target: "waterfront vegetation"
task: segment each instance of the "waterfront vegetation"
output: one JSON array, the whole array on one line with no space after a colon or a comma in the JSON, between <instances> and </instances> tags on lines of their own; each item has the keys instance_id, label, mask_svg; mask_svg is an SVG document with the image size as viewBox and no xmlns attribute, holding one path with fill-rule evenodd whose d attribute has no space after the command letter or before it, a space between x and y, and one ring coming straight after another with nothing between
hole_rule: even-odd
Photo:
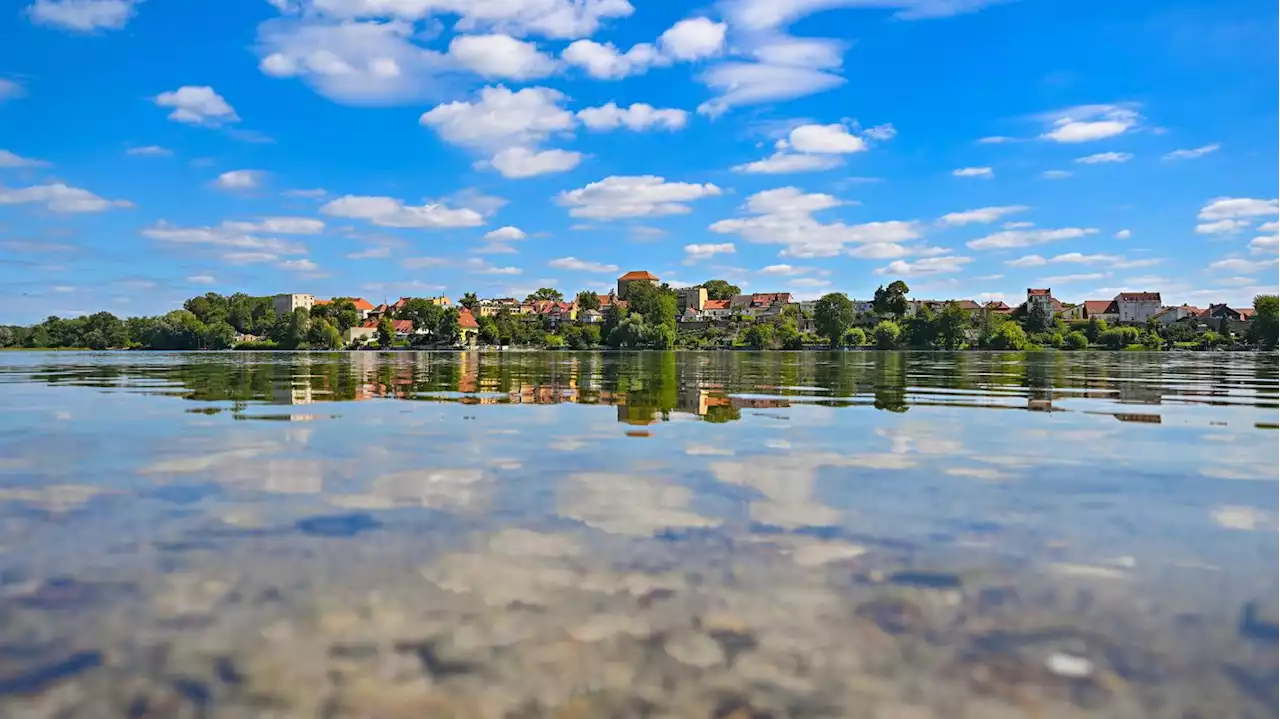
<instances>
[{"instance_id":1,"label":"waterfront vegetation","mask_svg":"<svg viewBox=\"0 0 1280 719\"><path fill-rule=\"evenodd\" d=\"M1006 313L984 309L976 311L948 301L937 312L924 305L910 313L907 284L898 280L876 291L871 313L859 315L846 295L832 292L809 304L793 303L757 316L737 310L721 321L678 323L677 296L668 286L632 285L625 306L615 302L604 308L601 322L590 323L505 311L478 317L475 345L555 349L823 349L827 348L983 350L1140 350L1245 348L1276 349L1278 302L1273 294L1254 298L1254 318L1243 333L1221 332L1195 322L1150 323L1111 327L1103 320L1073 321L1022 306ZM0 348L197 350L201 349L340 349L348 347L342 333L364 321L352 300L341 298L277 317L271 297L207 294L188 299L182 308L160 316L120 318L106 311L67 319L52 317L31 327L0 326ZM455 346L460 342L459 309L474 310L480 305L475 293L466 293L455 309L415 297L377 320L375 337L352 347L398 348ZM720 279L703 283L711 299L731 298L741 290ZM601 307L597 294L584 290L575 297L578 312ZM540 288L525 300L563 302L564 294L553 288ZM414 332L398 334L392 320L410 320Z\"/></svg>"}]
</instances>

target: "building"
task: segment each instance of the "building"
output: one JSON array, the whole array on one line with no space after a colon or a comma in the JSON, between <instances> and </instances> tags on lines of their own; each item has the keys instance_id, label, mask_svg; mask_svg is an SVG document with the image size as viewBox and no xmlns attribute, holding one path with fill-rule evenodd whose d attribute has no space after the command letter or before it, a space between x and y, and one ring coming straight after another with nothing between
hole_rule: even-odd
<instances>
[{"instance_id":1,"label":"building","mask_svg":"<svg viewBox=\"0 0 1280 719\"><path fill-rule=\"evenodd\" d=\"M309 312L316 303L314 296L309 294L278 294L273 297L273 307L277 316L283 316L291 313L296 309L301 308L305 309Z\"/></svg>"},{"instance_id":2,"label":"building","mask_svg":"<svg viewBox=\"0 0 1280 719\"><path fill-rule=\"evenodd\" d=\"M492 317L497 315L504 310L514 314L519 313L520 304L519 301L513 298L496 298L480 300L476 310L480 317Z\"/></svg>"},{"instance_id":3,"label":"building","mask_svg":"<svg viewBox=\"0 0 1280 719\"><path fill-rule=\"evenodd\" d=\"M1062 309L1060 303L1052 297L1050 288L1039 289L1031 288L1027 289L1026 309L1028 313L1039 312L1051 316Z\"/></svg>"},{"instance_id":4,"label":"building","mask_svg":"<svg viewBox=\"0 0 1280 719\"><path fill-rule=\"evenodd\" d=\"M588 309L583 311L579 312L579 317L582 322L586 324L595 324L602 323L604 319L603 315L600 311L592 309Z\"/></svg>"},{"instance_id":5,"label":"building","mask_svg":"<svg viewBox=\"0 0 1280 719\"><path fill-rule=\"evenodd\" d=\"M692 308L696 311L701 311L708 300L708 296L706 288L701 286L695 287L676 289L678 312L684 314L688 308Z\"/></svg>"},{"instance_id":6,"label":"building","mask_svg":"<svg viewBox=\"0 0 1280 719\"><path fill-rule=\"evenodd\" d=\"M1185 319L1198 317L1207 311L1203 309L1185 304L1181 306L1162 308L1160 312L1155 315L1154 319L1161 324L1171 324Z\"/></svg>"},{"instance_id":7,"label":"building","mask_svg":"<svg viewBox=\"0 0 1280 719\"><path fill-rule=\"evenodd\" d=\"M1066 320L1086 321L1096 319L1112 323L1119 322L1119 308L1114 300L1086 300L1078 304L1062 310L1060 317Z\"/></svg>"},{"instance_id":8,"label":"building","mask_svg":"<svg viewBox=\"0 0 1280 719\"><path fill-rule=\"evenodd\" d=\"M371 340L376 340L377 334L377 322L367 323L350 327L342 333L342 337L345 344L349 345L356 341L362 342L367 342Z\"/></svg>"},{"instance_id":9,"label":"building","mask_svg":"<svg viewBox=\"0 0 1280 719\"><path fill-rule=\"evenodd\" d=\"M729 319L733 311L730 305L730 300L707 300L704 304L701 314L704 319L715 320L725 320Z\"/></svg>"},{"instance_id":10,"label":"building","mask_svg":"<svg viewBox=\"0 0 1280 719\"><path fill-rule=\"evenodd\" d=\"M1145 323L1161 311L1161 297L1159 292L1122 292L1115 297L1120 323L1139 324Z\"/></svg>"},{"instance_id":11,"label":"building","mask_svg":"<svg viewBox=\"0 0 1280 719\"><path fill-rule=\"evenodd\" d=\"M646 271L630 271L621 276L617 280L617 297L626 299L627 295L627 290L632 284L645 283L656 286L659 282L659 278L655 275Z\"/></svg>"},{"instance_id":12,"label":"building","mask_svg":"<svg viewBox=\"0 0 1280 719\"><path fill-rule=\"evenodd\" d=\"M470 310L464 308L459 312L457 321L459 330L460 341L465 345L474 345L479 331L479 326L476 319Z\"/></svg>"},{"instance_id":13,"label":"building","mask_svg":"<svg viewBox=\"0 0 1280 719\"><path fill-rule=\"evenodd\" d=\"M792 294L783 292L781 293L760 293L736 295L729 300L729 306L732 311L739 312L746 316L757 317L766 317L779 314L786 305L792 303Z\"/></svg>"}]
</instances>

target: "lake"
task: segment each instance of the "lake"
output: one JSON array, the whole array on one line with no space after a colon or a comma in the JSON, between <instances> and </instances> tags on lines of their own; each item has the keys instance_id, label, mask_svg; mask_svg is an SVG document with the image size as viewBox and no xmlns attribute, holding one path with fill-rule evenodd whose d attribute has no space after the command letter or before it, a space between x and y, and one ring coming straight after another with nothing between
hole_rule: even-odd
<instances>
[{"instance_id":1,"label":"lake","mask_svg":"<svg viewBox=\"0 0 1280 719\"><path fill-rule=\"evenodd\" d=\"M2 352L0 364L0 717L864 717L871 719L1050 717L1275 717L1277 708L1278 357L1271 353L1138 353L43 353Z\"/></svg>"}]
</instances>

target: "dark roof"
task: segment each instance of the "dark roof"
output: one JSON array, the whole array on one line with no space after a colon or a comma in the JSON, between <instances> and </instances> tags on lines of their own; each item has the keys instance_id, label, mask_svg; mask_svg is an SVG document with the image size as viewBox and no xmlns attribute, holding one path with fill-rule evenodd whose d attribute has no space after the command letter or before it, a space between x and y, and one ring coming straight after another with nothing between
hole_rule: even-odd
<instances>
[{"instance_id":1,"label":"dark roof","mask_svg":"<svg viewBox=\"0 0 1280 719\"><path fill-rule=\"evenodd\" d=\"M1116 300L1121 301L1141 302L1150 301L1160 302L1161 297L1159 292L1123 292L1116 295Z\"/></svg>"}]
</instances>

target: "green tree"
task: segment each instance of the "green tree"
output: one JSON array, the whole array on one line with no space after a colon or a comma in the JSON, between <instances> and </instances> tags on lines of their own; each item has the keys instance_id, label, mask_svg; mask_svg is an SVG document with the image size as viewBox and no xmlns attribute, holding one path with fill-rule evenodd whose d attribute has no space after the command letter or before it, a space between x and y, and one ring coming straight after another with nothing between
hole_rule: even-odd
<instances>
[{"instance_id":1,"label":"green tree","mask_svg":"<svg viewBox=\"0 0 1280 719\"><path fill-rule=\"evenodd\" d=\"M972 324L969 313L954 302L948 302L941 312L936 315L934 319L936 342L945 349L954 350L962 347L967 335L967 331Z\"/></svg>"},{"instance_id":2,"label":"green tree","mask_svg":"<svg viewBox=\"0 0 1280 719\"><path fill-rule=\"evenodd\" d=\"M549 333L543 336L543 346L549 349L560 349L565 346L566 342L564 337L556 334Z\"/></svg>"},{"instance_id":3,"label":"green tree","mask_svg":"<svg viewBox=\"0 0 1280 719\"><path fill-rule=\"evenodd\" d=\"M716 300L727 300L742 293L740 287L733 285L726 281L721 279L714 279L703 282L701 286L707 290L708 298Z\"/></svg>"},{"instance_id":4,"label":"green tree","mask_svg":"<svg viewBox=\"0 0 1280 719\"><path fill-rule=\"evenodd\" d=\"M528 295L524 301L529 302L544 300L549 300L558 302L563 301L563 294L558 290L553 288L543 287Z\"/></svg>"},{"instance_id":5,"label":"green tree","mask_svg":"<svg viewBox=\"0 0 1280 719\"><path fill-rule=\"evenodd\" d=\"M448 308L441 313L437 320L436 326L432 329L438 341L450 344L456 344L461 336L461 331L458 322L460 312L455 308Z\"/></svg>"},{"instance_id":6,"label":"green tree","mask_svg":"<svg viewBox=\"0 0 1280 719\"><path fill-rule=\"evenodd\" d=\"M590 290L583 290L578 293L576 297L580 312L587 310L599 310L601 304L597 293Z\"/></svg>"},{"instance_id":7,"label":"green tree","mask_svg":"<svg viewBox=\"0 0 1280 719\"><path fill-rule=\"evenodd\" d=\"M833 347L837 345L848 329L853 325L854 315L852 302L842 293L828 293L822 297L815 303L814 312L815 325L819 333L828 339L829 344Z\"/></svg>"},{"instance_id":8,"label":"green tree","mask_svg":"<svg viewBox=\"0 0 1280 719\"><path fill-rule=\"evenodd\" d=\"M645 324L643 316L638 314L631 314L624 319L607 335L606 342L613 348L626 349L643 347L648 341L648 329Z\"/></svg>"},{"instance_id":9,"label":"green tree","mask_svg":"<svg viewBox=\"0 0 1280 719\"><path fill-rule=\"evenodd\" d=\"M1108 323L1104 320L1094 317L1089 320L1085 330L1085 334L1090 343L1097 343L1101 341L1102 335L1110 329Z\"/></svg>"},{"instance_id":10,"label":"green tree","mask_svg":"<svg viewBox=\"0 0 1280 719\"><path fill-rule=\"evenodd\" d=\"M756 350L770 349L773 345L774 328L770 323L754 323L748 328L744 334L744 343Z\"/></svg>"},{"instance_id":11,"label":"green tree","mask_svg":"<svg viewBox=\"0 0 1280 719\"><path fill-rule=\"evenodd\" d=\"M867 334L861 327L853 327L846 332L843 341L844 345L856 347L865 345L867 342Z\"/></svg>"},{"instance_id":12,"label":"green tree","mask_svg":"<svg viewBox=\"0 0 1280 719\"><path fill-rule=\"evenodd\" d=\"M354 326L360 324L361 320L360 312L352 300L348 298L337 298L327 305L320 306L325 310L321 315L341 333ZM316 316L315 309L313 307L313 317Z\"/></svg>"},{"instance_id":13,"label":"green tree","mask_svg":"<svg viewBox=\"0 0 1280 719\"><path fill-rule=\"evenodd\" d=\"M1208 349L1218 346L1223 343L1224 338L1218 333L1212 330L1208 330L1200 336L1200 342L1202 347Z\"/></svg>"},{"instance_id":14,"label":"green tree","mask_svg":"<svg viewBox=\"0 0 1280 719\"><path fill-rule=\"evenodd\" d=\"M1162 349L1164 345L1164 341L1157 332L1152 332L1148 331L1141 334L1141 343L1146 350L1151 351L1158 351Z\"/></svg>"},{"instance_id":15,"label":"green tree","mask_svg":"<svg viewBox=\"0 0 1280 719\"><path fill-rule=\"evenodd\" d=\"M446 309L423 298L414 298L407 301L397 314L397 319L406 319L412 322L415 331L424 331L435 332L441 324L441 319L445 313Z\"/></svg>"},{"instance_id":16,"label":"green tree","mask_svg":"<svg viewBox=\"0 0 1280 719\"><path fill-rule=\"evenodd\" d=\"M380 347L385 349L391 346L395 339L395 332L394 325L390 317L384 315L379 320L377 326L377 340Z\"/></svg>"},{"instance_id":17,"label":"green tree","mask_svg":"<svg viewBox=\"0 0 1280 719\"><path fill-rule=\"evenodd\" d=\"M478 336L481 342L487 344L492 345L500 343L500 335L497 323L493 317L489 316L483 316L478 318L477 322L479 326Z\"/></svg>"},{"instance_id":18,"label":"green tree","mask_svg":"<svg viewBox=\"0 0 1280 719\"><path fill-rule=\"evenodd\" d=\"M896 319L901 319L907 312L909 307L907 297L910 290L906 283L900 280L896 280L887 287L878 287L873 296L873 310L878 314L884 316L890 316Z\"/></svg>"},{"instance_id":19,"label":"green tree","mask_svg":"<svg viewBox=\"0 0 1280 719\"><path fill-rule=\"evenodd\" d=\"M1251 321L1247 335L1250 341L1257 343L1264 349L1276 349L1280 332L1280 298L1276 295L1256 295L1253 301L1254 317Z\"/></svg>"},{"instance_id":20,"label":"green tree","mask_svg":"<svg viewBox=\"0 0 1280 719\"><path fill-rule=\"evenodd\" d=\"M986 338L986 346L991 349L998 350L1021 350L1026 349L1029 343L1025 332L1022 327L1015 322L1010 321L1002 323L996 326L991 334Z\"/></svg>"},{"instance_id":21,"label":"green tree","mask_svg":"<svg viewBox=\"0 0 1280 719\"><path fill-rule=\"evenodd\" d=\"M901 329L898 324L888 320L883 320L876 325L873 331L876 346L880 349L892 349L896 348L901 332Z\"/></svg>"},{"instance_id":22,"label":"green tree","mask_svg":"<svg viewBox=\"0 0 1280 719\"><path fill-rule=\"evenodd\" d=\"M472 292L466 292L458 304L469 310L474 310L479 303L479 300L476 294Z\"/></svg>"},{"instance_id":23,"label":"green tree","mask_svg":"<svg viewBox=\"0 0 1280 719\"><path fill-rule=\"evenodd\" d=\"M791 350L798 350L803 349L804 343L804 336L799 330L796 321L790 318L786 318L777 324L775 334L778 345L784 349Z\"/></svg>"},{"instance_id":24,"label":"green tree","mask_svg":"<svg viewBox=\"0 0 1280 719\"><path fill-rule=\"evenodd\" d=\"M1068 349L1077 350L1083 350L1087 349L1089 342L1087 337L1082 331L1074 331L1067 334L1065 338L1065 344Z\"/></svg>"},{"instance_id":25,"label":"green tree","mask_svg":"<svg viewBox=\"0 0 1280 719\"><path fill-rule=\"evenodd\" d=\"M235 341L235 329L227 321L219 321L206 326L202 340L202 345L207 349L222 350L231 348Z\"/></svg>"},{"instance_id":26,"label":"green tree","mask_svg":"<svg viewBox=\"0 0 1280 719\"><path fill-rule=\"evenodd\" d=\"M1110 329L1102 333L1099 338L1099 342L1110 349L1116 350L1123 349L1132 344L1140 343L1142 331L1135 327L1124 326Z\"/></svg>"}]
</instances>

